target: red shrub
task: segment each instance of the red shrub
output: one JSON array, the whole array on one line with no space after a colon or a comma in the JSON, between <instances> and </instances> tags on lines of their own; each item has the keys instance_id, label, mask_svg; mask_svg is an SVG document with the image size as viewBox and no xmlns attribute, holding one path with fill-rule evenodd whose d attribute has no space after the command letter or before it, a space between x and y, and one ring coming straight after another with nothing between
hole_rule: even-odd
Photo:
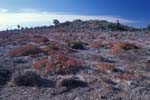
<instances>
[{"instance_id":1,"label":"red shrub","mask_svg":"<svg viewBox=\"0 0 150 100\"><path fill-rule=\"evenodd\" d=\"M56 46L52 45L48 45L43 48L40 49L47 54L48 54L48 52L55 50L56 51L60 49Z\"/></svg>"},{"instance_id":2,"label":"red shrub","mask_svg":"<svg viewBox=\"0 0 150 100\"><path fill-rule=\"evenodd\" d=\"M68 60L67 54L66 56L63 52L57 52L53 55L51 56L53 56L55 60L59 61L63 61L63 62L67 60Z\"/></svg>"},{"instance_id":3,"label":"red shrub","mask_svg":"<svg viewBox=\"0 0 150 100\"><path fill-rule=\"evenodd\" d=\"M115 44L114 42L112 49L112 53L116 54L122 52L124 50L136 49L140 48L139 47L133 44L132 44L125 42L116 42Z\"/></svg>"},{"instance_id":4,"label":"red shrub","mask_svg":"<svg viewBox=\"0 0 150 100\"><path fill-rule=\"evenodd\" d=\"M46 37L42 36L35 36L33 42L38 43L44 42L48 42L50 40Z\"/></svg>"},{"instance_id":5,"label":"red shrub","mask_svg":"<svg viewBox=\"0 0 150 100\"><path fill-rule=\"evenodd\" d=\"M37 70L41 70L45 69L46 66L48 62L48 59L46 58L43 58L39 59L37 61L33 62L32 67Z\"/></svg>"},{"instance_id":6,"label":"red shrub","mask_svg":"<svg viewBox=\"0 0 150 100\"><path fill-rule=\"evenodd\" d=\"M82 65L82 61L79 60L74 58L71 58L69 59L63 64L67 67L81 67Z\"/></svg>"},{"instance_id":7,"label":"red shrub","mask_svg":"<svg viewBox=\"0 0 150 100\"><path fill-rule=\"evenodd\" d=\"M74 71L80 68L81 66L82 68L82 62L79 60L78 59L69 57L65 55L61 54L62 55L55 55L51 56L52 58L50 60L46 59L42 59L38 60L33 63L33 68L37 70L44 71L46 73L51 72L55 73L53 72L58 73L64 73L69 72L74 70Z\"/></svg>"},{"instance_id":8,"label":"red shrub","mask_svg":"<svg viewBox=\"0 0 150 100\"><path fill-rule=\"evenodd\" d=\"M11 57L15 57L24 56L28 56L33 54L37 54L41 52L41 49L33 45L29 44L30 45L26 45L22 47L19 47L11 51L7 52L6 56Z\"/></svg>"},{"instance_id":9,"label":"red shrub","mask_svg":"<svg viewBox=\"0 0 150 100\"><path fill-rule=\"evenodd\" d=\"M50 61L48 61L46 65L45 70L44 69L45 73L51 72L50 71L53 67L54 66L54 62Z\"/></svg>"},{"instance_id":10,"label":"red shrub","mask_svg":"<svg viewBox=\"0 0 150 100\"><path fill-rule=\"evenodd\" d=\"M56 60L54 61L66 61L68 58L66 54L67 53L63 53L65 52L58 50L60 51L56 51L52 50L53 51L49 51L48 54L50 56L54 59Z\"/></svg>"},{"instance_id":11,"label":"red shrub","mask_svg":"<svg viewBox=\"0 0 150 100\"><path fill-rule=\"evenodd\" d=\"M128 80L135 79L139 80L143 78L143 75L140 73L133 73L125 72L127 73L123 73L115 76L117 77L115 78L118 78L122 80Z\"/></svg>"},{"instance_id":12,"label":"red shrub","mask_svg":"<svg viewBox=\"0 0 150 100\"><path fill-rule=\"evenodd\" d=\"M91 48L100 48L101 46L101 44L99 43L94 43L89 46Z\"/></svg>"}]
</instances>

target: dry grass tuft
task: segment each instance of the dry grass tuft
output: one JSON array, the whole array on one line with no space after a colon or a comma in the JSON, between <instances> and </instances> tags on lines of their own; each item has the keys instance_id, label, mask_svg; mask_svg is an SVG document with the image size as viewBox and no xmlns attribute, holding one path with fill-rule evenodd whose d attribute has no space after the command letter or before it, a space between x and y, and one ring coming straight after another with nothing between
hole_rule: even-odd
<instances>
[{"instance_id":1,"label":"dry grass tuft","mask_svg":"<svg viewBox=\"0 0 150 100\"><path fill-rule=\"evenodd\" d=\"M106 63L101 63L94 65L96 66L98 70L103 71L112 71L115 67L115 65L114 64Z\"/></svg>"},{"instance_id":2,"label":"dry grass tuft","mask_svg":"<svg viewBox=\"0 0 150 100\"><path fill-rule=\"evenodd\" d=\"M116 77L122 80L131 80L129 79L133 78L134 75L130 73L124 73L119 75Z\"/></svg>"},{"instance_id":3,"label":"dry grass tuft","mask_svg":"<svg viewBox=\"0 0 150 100\"><path fill-rule=\"evenodd\" d=\"M127 72L120 74L115 77L118 78L122 80L128 80L135 79L139 80L143 78L143 75L140 73L130 73Z\"/></svg>"}]
</instances>

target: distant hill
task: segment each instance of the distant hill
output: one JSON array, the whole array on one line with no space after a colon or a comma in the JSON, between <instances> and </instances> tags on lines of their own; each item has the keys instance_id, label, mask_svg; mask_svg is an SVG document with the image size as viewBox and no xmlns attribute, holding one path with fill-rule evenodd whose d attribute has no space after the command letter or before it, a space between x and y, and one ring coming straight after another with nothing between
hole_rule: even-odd
<instances>
[{"instance_id":1,"label":"distant hill","mask_svg":"<svg viewBox=\"0 0 150 100\"><path fill-rule=\"evenodd\" d=\"M103 30L110 31L135 31L139 30L139 29L132 27L131 27L124 25L116 23L109 22L104 20L91 20L85 21L79 20L75 20L71 22L68 21L63 23L61 23L58 25L51 27L52 29L55 28L53 29L58 29L66 31L99 31Z\"/></svg>"},{"instance_id":2,"label":"distant hill","mask_svg":"<svg viewBox=\"0 0 150 100\"><path fill-rule=\"evenodd\" d=\"M9 31L19 32L19 34L21 29L22 32L31 31L38 31L42 32L43 30L43 32L54 31L71 32L91 32L106 31L140 31L140 30L144 31L147 29L145 28L139 28L129 27L129 26L118 23L114 23L103 20L90 20L84 21L77 19L79 20L75 20L71 22L69 21L68 21L61 23L57 23L57 25L46 26L31 28L25 28L10 30Z\"/></svg>"}]
</instances>

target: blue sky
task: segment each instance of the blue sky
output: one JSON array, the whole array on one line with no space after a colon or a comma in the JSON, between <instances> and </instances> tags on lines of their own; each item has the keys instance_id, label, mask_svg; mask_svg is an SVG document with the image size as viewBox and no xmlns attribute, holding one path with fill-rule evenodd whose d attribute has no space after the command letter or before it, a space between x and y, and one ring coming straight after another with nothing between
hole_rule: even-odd
<instances>
[{"instance_id":1,"label":"blue sky","mask_svg":"<svg viewBox=\"0 0 150 100\"><path fill-rule=\"evenodd\" d=\"M15 26L19 24L23 26L36 26L47 25L51 23L52 22L51 20L55 17L61 21L72 20L78 18L85 20L92 19L97 19L102 20L104 19L113 22L117 19L119 19L121 23L138 27L143 27L150 23L150 8L149 3L150 5L150 0L0 0L0 26L4 28L10 27L10 28Z\"/></svg>"}]
</instances>

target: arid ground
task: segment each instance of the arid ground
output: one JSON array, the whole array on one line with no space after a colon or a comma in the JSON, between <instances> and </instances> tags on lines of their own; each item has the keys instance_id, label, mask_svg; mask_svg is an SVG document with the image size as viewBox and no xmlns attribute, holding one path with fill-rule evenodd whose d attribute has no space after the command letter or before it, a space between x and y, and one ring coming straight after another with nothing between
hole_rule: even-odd
<instances>
[{"instance_id":1,"label":"arid ground","mask_svg":"<svg viewBox=\"0 0 150 100\"><path fill-rule=\"evenodd\" d=\"M6 31L0 32L0 100L150 100L150 33L142 31L113 31L105 30L101 31L96 29L90 30L87 26L87 29L83 28L74 27L73 29L63 26L66 28L51 28L47 27L27 29L22 29L10 31Z\"/></svg>"}]
</instances>

